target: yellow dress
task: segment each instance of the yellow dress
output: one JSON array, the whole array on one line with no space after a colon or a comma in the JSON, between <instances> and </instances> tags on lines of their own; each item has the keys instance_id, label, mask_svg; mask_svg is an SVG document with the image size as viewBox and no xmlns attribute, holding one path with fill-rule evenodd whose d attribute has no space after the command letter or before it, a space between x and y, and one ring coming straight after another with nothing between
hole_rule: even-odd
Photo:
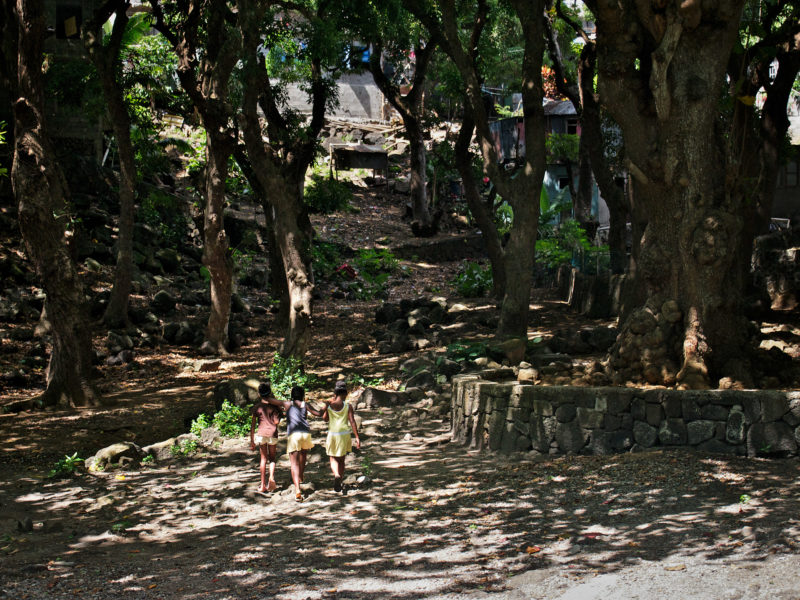
<instances>
[{"instance_id":1,"label":"yellow dress","mask_svg":"<svg viewBox=\"0 0 800 600\"><path fill-rule=\"evenodd\" d=\"M349 405L345 402L342 408L338 411L333 410L330 406L327 407L328 415L329 429L326 441L326 451L329 456L339 457L344 456L352 450L351 432L349 424Z\"/></svg>"}]
</instances>

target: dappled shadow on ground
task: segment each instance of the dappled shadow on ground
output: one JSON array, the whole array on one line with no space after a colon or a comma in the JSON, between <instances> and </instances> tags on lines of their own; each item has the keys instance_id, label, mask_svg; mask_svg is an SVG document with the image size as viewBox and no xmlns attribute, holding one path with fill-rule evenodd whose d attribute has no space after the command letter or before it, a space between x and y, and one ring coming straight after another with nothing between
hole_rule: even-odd
<instances>
[{"instance_id":1,"label":"dappled shadow on ground","mask_svg":"<svg viewBox=\"0 0 800 600\"><path fill-rule=\"evenodd\" d=\"M431 423L406 438L406 429L385 425L366 440L361 454L348 458L350 472L371 471L372 486L339 495L332 490L327 461L316 449L306 479L314 489L303 503L293 502L284 456L278 464L280 491L270 496L258 495L256 465L243 440L229 441L213 452L148 469L108 472L55 481L23 478L2 483L0 498L7 517L33 520L33 532L16 532L10 519L2 522L6 537L2 570L13 592L24 578L57 595L115 592L119 596L207 598L273 596L280 598L411 598L478 590L502 592L509 575L527 570L557 567L571 574L615 571L642 561L666 561L690 553L710 559L761 560L773 554L797 554L800 540L800 483L797 460L771 461L709 456L683 451L664 451L601 457L565 457L552 460L472 454L452 444L436 445L447 425ZM364 412L367 422L379 422L375 413Z\"/></svg>"}]
</instances>

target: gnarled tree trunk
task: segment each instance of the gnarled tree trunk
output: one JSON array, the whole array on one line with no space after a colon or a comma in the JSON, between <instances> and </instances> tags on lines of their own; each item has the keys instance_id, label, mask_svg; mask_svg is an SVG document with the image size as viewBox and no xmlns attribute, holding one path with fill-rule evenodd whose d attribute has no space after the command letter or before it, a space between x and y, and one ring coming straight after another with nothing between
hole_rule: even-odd
<instances>
[{"instance_id":1,"label":"gnarled tree trunk","mask_svg":"<svg viewBox=\"0 0 800 600\"><path fill-rule=\"evenodd\" d=\"M645 221L633 283L646 300L626 316L610 359L618 380L640 380L689 388L705 388L722 375L738 376L743 370L741 359L748 335L740 304L742 277L735 260L742 233L743 200L735 184L737 165L732 160L723 136L715 129L718 114L716 97L722 83L728 55L736 38L743 0L726 0L709 7L692 2L642 10L634 1L610 5L593 1L588 3L597 18L601 97L623 131L630 172L636 180L634 218Z\"/></svg>"},{"instance_id":2,"label":"gnarled tree trunk","mask_svg":"<svg viewBox=\"0 0 800 600\"><path fill-rule=\"evenodd\" d=\"M14 192L18 203L18 218L27 256L33 265L46 293L46 310L52 326L53 347L46 374L47 387L43 395L34 402L40 406L81 406L98 404L101 399L91 382L91 332L88 323L84 290L67 246L68 214L66 208L66 182L54 157L54 152L45 133L43 116L42 47L45 31L44 13L41 3L31 0L18 0L16 6L19 27L18 36L18 69L12 85L15 126L14 157L11 175Z\"/></svg>"},{"instance_id":3,"label":"gnarled tree trunk","mask_svg":"<svg viewBox=\"0 0 800 600\"><path fill-rule=\"evenodd\" d=\"M503 246L490 209L479 193L478 184L473 173L473 167L469 148L474 130L474 123L467 109L465 113L455 146L455 155L456 165L462 180L465 197L471 213L481 232L482 238L486 247L492 270L492 297L500 299L504 297L507 283Z\"/></svg>"},{"instance_id":4,"label":"gnarled tree trunk","mask_svg":"<svg viewBox=\"0 0 800 600\"><path fill-rule=\"evenodd\" d=\"M130 135L131 123L119 78L121 69L120 58L121 41L128 21L126 9L128 5L124 0L119 0L115 6L104 6L99 9L83 31L84 44L98 72L109 117L117 144L120 164L119 196L120 206L116 265L111 295L103 317L104 323L110 327L122 327L128 323L128 310L133 268L133 243L136 173L135 154ZM102 27L113 12L116 16L108 45L102 45Z\"/></svg>"},{"instance_id":5,"label":"gnarled tree trunk","mask_svg":"<svg viewBox=\"0 0 800 600\"><path fill-rule=\"evenodd\" d=\"M210 274L211 309L207 325L203 348L209 352L224 355L228 353L228 327L231 305L233 274L233 266L224 225L225 184L228 171L228 159L232 152L231 139L228 135L215 135L216 129L212 123L204 122L207 133L207 160L205 177L204 246L202 259Z\"/></svg>"}]
</instances>

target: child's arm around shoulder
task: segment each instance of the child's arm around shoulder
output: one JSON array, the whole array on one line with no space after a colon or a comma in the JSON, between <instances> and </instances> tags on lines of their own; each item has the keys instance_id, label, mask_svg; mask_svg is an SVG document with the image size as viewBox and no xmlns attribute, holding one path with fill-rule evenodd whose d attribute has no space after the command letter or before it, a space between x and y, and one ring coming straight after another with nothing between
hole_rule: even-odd
<instances>
[{"instance_id":1,"label":"child's arm around shoulder","mask_svg":"<svg viewBox=\"0 0 800 600\"><path fill-rule=\"evenodd\" d=\"M306 404L308 412L317 417L323 417L323 418L327 417L327 410L324 408L320 410L316 408L307 402ZM327 408L327 404L325 401L326 406Z\"/></svg>"},{"instance_id":2,"label":"child's arm around shoulder","mask_svg":"<svg viewBox=\"0 0 800 600\"><path fill-rule=\"evenodd\" d=\"M291 403L287 401L281 401L273 397L263 399L270 404L281 408L287 411Z\"/></svg>"}]
</instances>

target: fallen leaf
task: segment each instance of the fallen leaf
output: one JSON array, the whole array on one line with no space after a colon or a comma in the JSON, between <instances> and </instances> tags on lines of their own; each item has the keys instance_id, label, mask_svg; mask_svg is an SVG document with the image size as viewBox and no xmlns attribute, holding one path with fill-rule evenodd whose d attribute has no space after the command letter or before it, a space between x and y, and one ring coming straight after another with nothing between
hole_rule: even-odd
<instances>
[{"instance_id":1,"label":"fallen leaf","mask_svg":"<svg viewBox=\"0 0 800 600\"><path fill-rule=\"evenodd\" d=\"M157 584L154 583L154 584L149 585L148 588L149 589L153 589L157 587Z\"/></svg>"},{"instance_id":2,"label":"fallen leaf","mask_svg":"<svg viewBox=\"0 0 800 600\"><path fill-rule=\"evenodd\" d=\"M115 479L121 481L123 481L127 478L123 475L117 475L116 474Z\"/></svg>"},{"instance_id":3,"label":"fallen leaf","mask_svg":"<svg viewBox=\"0 0 800 600\"><path fill-rule=\"evenodd\" d=\"M639 547L640 545L638 542L632 541L627 544L630 547Z\"/></svg>"},{"instance_id":4,"label":"fallen leaf","mask_svg":"<svg viewBox=\"0 0 800 600\"><path fill-rule=\"evenodd\" d=\"M542 548L538 546L528 546L526 550L527 554L534 554L539 552L543 549Z\"/></svg>"},{"instance_id":5,"label":"fallen leaf","mask_svg":"<svg viewBox=\"0 0 800 600\"><path fill-rule=\"evenodd\" d=\"M682 571L686 570L686 565L682 563L676 565L666 566L664 569L667 571Z\"/></svg>"}]
</instances>

